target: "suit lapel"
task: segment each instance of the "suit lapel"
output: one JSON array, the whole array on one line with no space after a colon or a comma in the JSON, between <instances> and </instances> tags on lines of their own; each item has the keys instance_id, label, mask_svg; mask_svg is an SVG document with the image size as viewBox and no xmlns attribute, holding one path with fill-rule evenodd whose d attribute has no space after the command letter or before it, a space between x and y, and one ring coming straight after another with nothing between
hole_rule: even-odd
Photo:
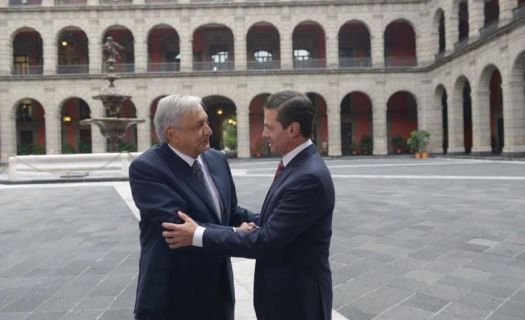
<instances>
[{"instance_id":1,"label":"suit lapel","mask_svg":"<svg viewBox=\"0 0 525 320\"><path fill-rule=\"evenodd\" d=\"M197 195L206 205L209 209L208 211L215 221L219 224L219 219L215 213L215 209L207 192L204 188L205 188L195 175L194 175L191 167L187 163L171 150L169 146L165 142L161 147L162 152L167 159L170 165L170 168L177 178L181 178Z\"/></svg>"},{"instance_id":2,"label":"suit lapel","mask_svg":"<svg viewBox=\"0 0 525 320\"><path fill-rule=\"evenodd\" d=\"M261 211L261 224L265 223L265 221L269 214L267 206L274 195L275 190L277 190L280 185L282 185L289 175L293 172L294 168L300 164L311 155L317 152L316 146L312 144L308 147L302 151L296 156L290 162L285 168L281 175L273 182L265 198Z\"/></svg>"}]
</instances>

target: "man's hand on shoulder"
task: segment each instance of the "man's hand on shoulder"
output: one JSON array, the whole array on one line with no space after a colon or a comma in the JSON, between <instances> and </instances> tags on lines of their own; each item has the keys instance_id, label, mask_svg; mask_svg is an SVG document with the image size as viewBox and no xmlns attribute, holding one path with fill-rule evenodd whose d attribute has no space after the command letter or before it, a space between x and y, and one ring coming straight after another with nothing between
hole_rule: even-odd
<instances>
[{"instance_id":1,"label":"man's hand on shoulder","mask_svg":"<svg viewBox=\"0 0 525 320\"><path fill-rule=\"evenodd\" d=\"M194 220L184 213L179 211L178 216L185 222L182 224L177 224L164 222L161 226L165 229L162 234L169 246L169 248L174 249L183 247L192 246L193 236L198 225Z\"/></svg>"}]
</instances>

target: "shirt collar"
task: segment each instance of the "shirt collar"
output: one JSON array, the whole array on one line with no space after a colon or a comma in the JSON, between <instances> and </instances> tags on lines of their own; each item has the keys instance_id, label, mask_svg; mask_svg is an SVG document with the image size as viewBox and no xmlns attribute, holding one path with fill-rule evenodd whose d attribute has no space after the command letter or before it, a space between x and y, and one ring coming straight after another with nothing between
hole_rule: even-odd
<instances>
[{"instance_id":1,"label":"shirt collar","mask_svg":"<svg viewBox=\"0 0 525 320\"><path fill-rule=\"evenodd\" d=\"M284 155L282 160L285 167L302 151L314 143L312 143L311 139L309 139L303 143Z\"/></svg>"},{"instance_id":2,"label":"shirt collar","mask_svg":"<svg viewBox=\"0 0 525 320\"><path fill-rule=\"evenodd\" d=\"M182 159L191 167L193 166L194 161L196 161L200 156L200 155L195 159L179 151L173 147L169 144L168 145L172 151Z\"/></svg>"}]
</instances>

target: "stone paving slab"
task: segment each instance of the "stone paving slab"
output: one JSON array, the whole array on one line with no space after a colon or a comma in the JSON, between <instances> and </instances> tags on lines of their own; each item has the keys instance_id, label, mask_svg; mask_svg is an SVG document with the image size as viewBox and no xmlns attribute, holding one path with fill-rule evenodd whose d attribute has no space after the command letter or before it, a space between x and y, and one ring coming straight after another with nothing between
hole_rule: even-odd
<instances>
[{"instance_id":1,"label":"stone paving slab","mask_svg":"<svg viewBox=\"0 0 525 320\"><path fill-rule=\"evenodd\" d=\"M525 166L523 162L434 159L424 162L405 158L333 160L327 161L334 176L337 195L331 251L334 292L334 307L342 316L335 314L334 319L372 319L525 320L525 183ZM129 192L125 182L113 183L62 185L0 186L0 319L131 319L138 262L138 230L132 207L128 206ZM240 204L257 211L270 184L277 160L255 162L232 161ZM245 259L234 259L236 278L237 301L236 320L254 319L251 304L253 262Z\"/></svg>"}]
</instances>

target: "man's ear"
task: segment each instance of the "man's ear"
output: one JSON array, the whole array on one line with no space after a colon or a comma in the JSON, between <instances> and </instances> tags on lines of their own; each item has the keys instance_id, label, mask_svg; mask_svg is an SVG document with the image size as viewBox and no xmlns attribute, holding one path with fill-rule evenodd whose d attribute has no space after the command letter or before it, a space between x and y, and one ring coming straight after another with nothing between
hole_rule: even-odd
<instances>
[{"instance_id":1,"label":"man's ear","mask_svg":"<svg viewBox=\"0 0 525 320\"><path fill-rule=\"evenodd\" d=\"M167 127L165 130L165 134L169 139L169 141L172 141L176 136L176 130L172 127Z\"/></svg>"},{"instance_id":2,"label":"man's ear","mask_svg":"<svg viewBox=\"0 0 525 320\"><path fill-rule=\"evenodd\" d=\"M300 126L298 122L293 122L289 124L289 131L291 136L295 138L296 137L299 135L300 135Z\"/></svg>"}]
</instances>

